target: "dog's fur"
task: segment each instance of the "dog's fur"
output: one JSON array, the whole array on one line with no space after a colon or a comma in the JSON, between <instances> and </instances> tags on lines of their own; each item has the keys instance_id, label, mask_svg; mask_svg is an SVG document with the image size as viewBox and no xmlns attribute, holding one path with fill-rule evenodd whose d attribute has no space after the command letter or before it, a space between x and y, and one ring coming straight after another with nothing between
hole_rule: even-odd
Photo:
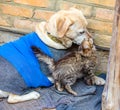
<instances>
[{"instance_id":1,"label":"dog's fur","mask_svg":"<svg viewBox=\"0 0 120 110\"><path fill-rule=\"evenodd\" d=\"M40 51L40 49L34 46L32 46L32 49L40 61L42 61L49 65L48 66L52 74L54 80L55 86L57 90L61 91L65 88L68 92L74 95L78 95L77 94L76 92L72 90L71 85L73 85L79 77L80 78L84 78L87 84L91 85L95 84L99 85L103 85L105 82L102 78L100 82L101 83L96 82L95 69L96 69L97 61L96 51L92 49L91 53L89 55L85 56L84 56L83 52L83 48L80 44L78 51L75 51L70 53L64 57L59 60L55 62L53 58L51 58L45 54ZM84 39L83 44L85 41Z\"/></svg>"},{"instance_id":2,"label":"dog's fur","mask_svg":"<svg viewBox=\"0 0 120 110\"><path fill-rule=\"evenodd\" d=\"M49 22L43 22L39 23L36 27L36 32L42 41L48 45L49 46L58 49L66 49L70 47L71 47L72 43L78 44L79 45L85 39L83 38L87 38L91 40L93 43L92 37L88 31L87 31L86 27L88 23L81 11L75 8L71 8L68 10L63 10L59 11L52 16L51 17L48 21ZM51 36L52 36L52 38L48 37Z\"/></svg>"}]
</instances>

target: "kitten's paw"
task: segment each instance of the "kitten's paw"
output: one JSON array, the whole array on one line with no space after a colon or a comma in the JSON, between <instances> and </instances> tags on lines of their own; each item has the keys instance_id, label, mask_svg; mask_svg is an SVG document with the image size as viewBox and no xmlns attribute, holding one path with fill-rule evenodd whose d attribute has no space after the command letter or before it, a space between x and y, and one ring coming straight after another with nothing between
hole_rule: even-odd
<instances>
[{"instance_id":1,"label":"kitten's paw","mask_svg":"<svg viewBox=\"0 0 120 110\"><path fill-rule=\"evenodd\" d=\"M64 89L65 88L58 88L57 87L58 91L62 92Z\"/></svg>"},{"instance_id":2,"label":"kitten's paw","mask_svg":"<svg viewBox=\"0 0 120 110\"><path fill-rule=\"evenodd\" d=\"M75 96L79 95L75 92L71 93Z\"/></svg>"},{"instance_id":3,"label":"kitten's paw","mask_svg":"<svg viewBox=\"0 0 120 110\"><path fill-rule=\"evenodd\" d=\"M95 80L94 78L95 81L93 82L97 85L104 85L105 84L105 80L102 78L95 76Z\"/></svg>"}]
</instances>

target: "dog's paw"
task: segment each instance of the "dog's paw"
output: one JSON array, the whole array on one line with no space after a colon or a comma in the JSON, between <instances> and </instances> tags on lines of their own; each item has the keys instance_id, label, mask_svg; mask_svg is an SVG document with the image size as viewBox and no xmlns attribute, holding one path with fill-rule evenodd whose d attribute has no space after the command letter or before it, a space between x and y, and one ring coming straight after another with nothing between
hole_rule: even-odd
<instances>
[{"instance_id":1,"label":"dog's paw","mask_svg":"<svg viewBox=\"0 0 120 110\"><path fill-rule=\"evenodd\" d=\"M41 96L40 95L38 92L34 91L30 93L29 94L32 99L37 99Z\"/></svg>"},{"instance_id":2,"label":"dog's paw","mask_svg":"<svg viewBox=\"0 0 120 110\"><path fill-rule=\"evenodd\" d=\"M105 84L105 80L102 78L95 76L94 81L95 84L98 85L104 85Z\"/></svg>"}]
</instances>

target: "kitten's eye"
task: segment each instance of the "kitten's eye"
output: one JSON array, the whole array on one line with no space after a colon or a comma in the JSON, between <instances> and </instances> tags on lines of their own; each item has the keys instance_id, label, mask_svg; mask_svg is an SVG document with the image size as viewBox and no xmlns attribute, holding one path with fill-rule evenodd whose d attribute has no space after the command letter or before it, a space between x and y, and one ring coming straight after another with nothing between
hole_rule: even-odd
<instances>
[{"instance_id":1,"label":"kitten's eye","mask_svg":"<svg viewBox=\"0 0 120 110\"><path fill-rule=\"evenodd\" d=\"M78 33L83 34L86 33L84 32L86 31L82 31Z\"/></svg>"}]
</instances>

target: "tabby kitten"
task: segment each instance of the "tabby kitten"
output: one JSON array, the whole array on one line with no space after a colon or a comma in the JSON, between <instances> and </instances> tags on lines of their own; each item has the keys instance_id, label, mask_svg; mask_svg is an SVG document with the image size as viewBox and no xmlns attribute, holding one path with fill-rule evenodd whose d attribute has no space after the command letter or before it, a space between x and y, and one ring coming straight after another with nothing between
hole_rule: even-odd
<instances>
[{"instance_id":1,"label":"tabby kitten","mask_svg":"<svg viewBox=\"0 0 120 110\"><path fill-rule=\"evenodd\" d=\"M91 85L95 84L95 75L94 75L97 62L97 58L95 52L95 50L92 50L91 54L88 56L84 56L82 53L82 48L80 45L78 51L75 51L68 54L59 60L55 62L54 60L40 51L37 47L33 46L31 47L34 52L40 61L42 61L49 65L48 66L50 70L52 73L53 78L55 83L55 86L58 91L63 91L64 88L70 93L76 96L77 94L73 89L72 91L71 85L73 85L79 77L80 78L84 78L85 82L89 85Z\"/></svg>"}]
</instances>

